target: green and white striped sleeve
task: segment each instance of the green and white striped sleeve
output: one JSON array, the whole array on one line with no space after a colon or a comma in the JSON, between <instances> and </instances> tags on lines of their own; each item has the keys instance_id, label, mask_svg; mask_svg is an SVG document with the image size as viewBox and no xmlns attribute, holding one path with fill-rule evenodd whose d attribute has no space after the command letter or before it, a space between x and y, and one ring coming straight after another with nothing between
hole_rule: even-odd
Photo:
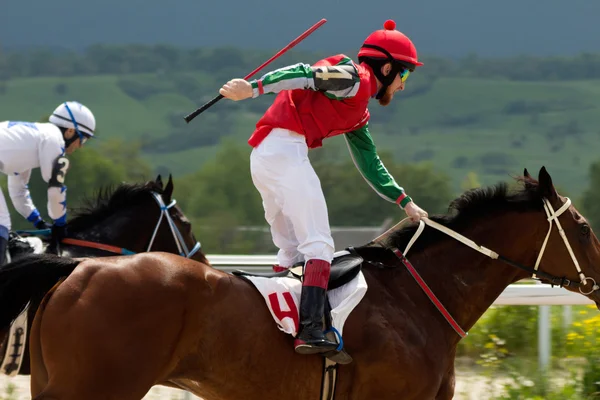
<instances>
[{"instance_id":1,"label":"green and white striped sleeve","mask_svg":"<svg viewBox=\"0 0 600 400\"><path fill-rule=\"evenodd\" d=\"M354 131L344 134L353 162L363 177L378 195L388 201L396 203L403 208L412 200L396 182L387 170L378 156L374 142L369 132L368 124L363 127Z\"/></svg>"},{"instance_id":2,"label":"green and white striped sleeve","mask_svg":"<svg viewBox=\"0 0 600 400\"><path fill-rule=\"evenodd\" d=\"M360 78L355 67L349 58L344 58L336 66L313 66L303 63L299 63L275 70L266 74L259 79L250 81L253 89L253 99L263 94L276 93L285 90L303 89L308 90L321 91L327 96L332 99L341 100L355 96L358 91L360 83Z\"/></svg>"}]
</instances>

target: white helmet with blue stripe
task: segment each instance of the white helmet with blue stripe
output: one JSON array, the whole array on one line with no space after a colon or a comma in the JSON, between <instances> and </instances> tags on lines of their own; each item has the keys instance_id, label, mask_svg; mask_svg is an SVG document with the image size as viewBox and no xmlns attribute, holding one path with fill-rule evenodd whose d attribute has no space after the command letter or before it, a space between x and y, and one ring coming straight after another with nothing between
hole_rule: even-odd
<instances>
[{"instance_id":1,"label":"white helmet with blue stripe","mask_svg":"<svg viewBox=\"0 0 600 400\"><path fill-rule=\"evenodd\" d=\"M95 118L92 112L85 106L77 102L72 101L63 103L56 108L48 120L50 122L57 126L65 128L74 128L82 142L89 137L94 137L94 133L96 126Z\"/></svg>"}]
</instances>

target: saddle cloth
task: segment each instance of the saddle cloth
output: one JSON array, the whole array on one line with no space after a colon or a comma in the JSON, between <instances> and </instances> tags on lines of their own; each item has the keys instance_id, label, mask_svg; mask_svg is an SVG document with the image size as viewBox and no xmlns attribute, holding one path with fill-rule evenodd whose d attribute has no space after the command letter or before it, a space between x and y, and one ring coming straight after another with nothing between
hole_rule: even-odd
<instances>
[{"instance_id":1,"label":"saddle cloth","mask_svg":"<svg viewBox=\"0 0 600 400\"><path fill-rule=\"evenodd\" d=\"M262 295L279 329L286 333L296 336L298 330L299 308L302 284L300 280L292 277L275 277L271 278L252 276L244 276L244 278L251 282ZM361 270L351 281L326 293L331 307L331 313L332 325L338 332L341 337L346 319L363 298L367 290L367 283Z\"/></svg>"}]
</instances>

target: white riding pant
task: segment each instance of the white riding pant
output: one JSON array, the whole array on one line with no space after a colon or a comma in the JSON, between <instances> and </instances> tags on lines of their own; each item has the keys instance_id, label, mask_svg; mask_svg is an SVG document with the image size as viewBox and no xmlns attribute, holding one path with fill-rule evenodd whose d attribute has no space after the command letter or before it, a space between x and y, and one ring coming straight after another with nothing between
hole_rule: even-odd
<instances>
[{"instance_id":1,"label":"white riding pant","mask_svg":"<svg viewBox=\"0 0 600 400\"><path fill-rule=\"evenodd\" d=\"M10 231L11 227L11 221L8 207L4 196L1 187L0 189L0 226L4 226L5 227Z\"/></svg>"},{"instance_id":2,"label":"white riding pant","mask_svg":"<svg viewBox=\"0 0 600 400\"><path fill-rule=\"evenodd\" d=\"M285 129L276 128L252 151L250 159L252 180L262 197L266 220L270 225L273 242L279 249L278 260L280 266L289 267L296 263L314 259L320 259L329 262L333 260L334 244L330 230L327 207L320 181L308 159L308 149L304 136Z\"/></svg>"}]
</instances>

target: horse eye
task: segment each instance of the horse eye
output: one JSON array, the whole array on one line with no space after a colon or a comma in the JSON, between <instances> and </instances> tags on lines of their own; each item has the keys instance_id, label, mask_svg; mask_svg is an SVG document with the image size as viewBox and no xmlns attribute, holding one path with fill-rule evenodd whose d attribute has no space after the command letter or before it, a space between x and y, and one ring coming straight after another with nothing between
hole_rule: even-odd
<instances>
[{"instance_id":1,"label":"horse eye","mask_svg":"<svg viewBox=\"0 0 600 400\"><path fill-rule=\"evenodd\" d=\"M580 229L581 229L581 234L586 236L590 234L590 226L587 224L583 224Z\"/></svg>"}]
</instances>

